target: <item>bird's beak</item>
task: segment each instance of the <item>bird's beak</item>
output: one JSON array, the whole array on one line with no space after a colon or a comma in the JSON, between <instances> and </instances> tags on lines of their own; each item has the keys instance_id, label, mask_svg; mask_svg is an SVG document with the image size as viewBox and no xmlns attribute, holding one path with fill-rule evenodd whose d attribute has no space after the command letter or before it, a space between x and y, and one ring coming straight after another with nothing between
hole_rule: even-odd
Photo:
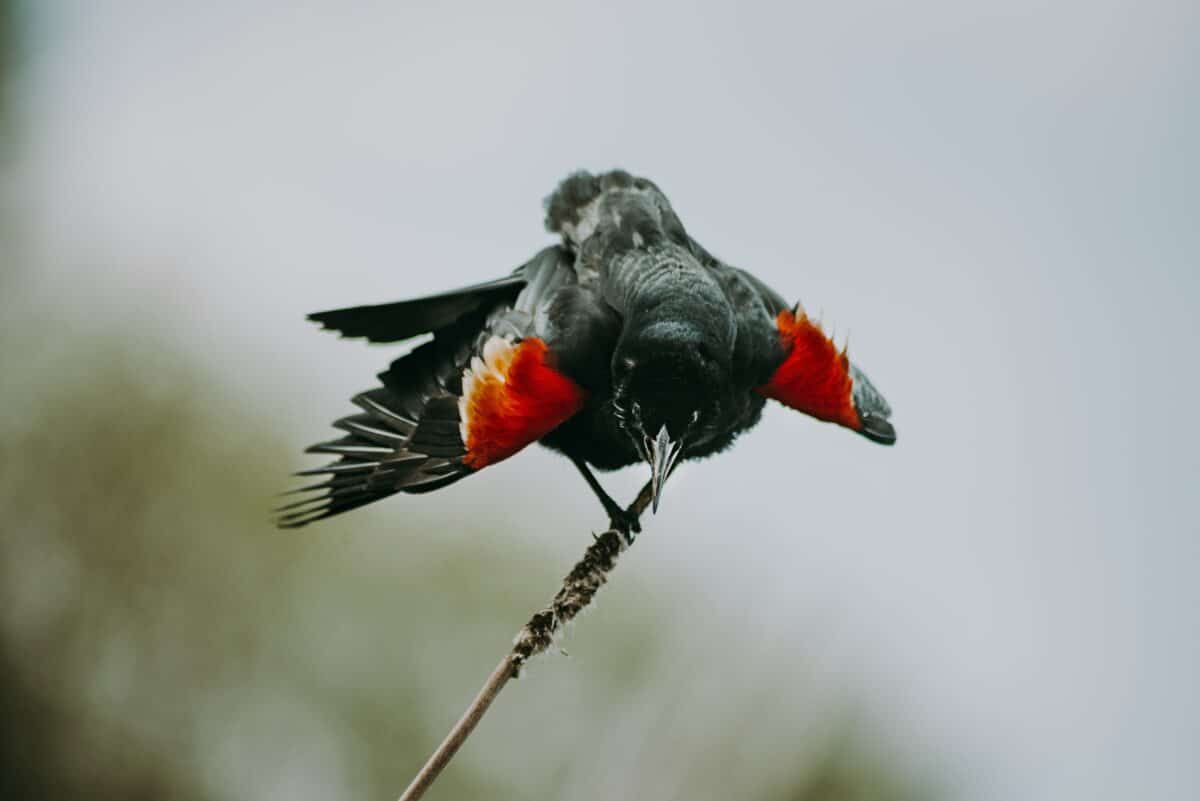
<instances>
[{"instance_id":1,"label":"bird's beak","mask_svg":"<svg viewBox=\"0 0 1200 801\"><path fill-rule=\"evenodd\" d=\"M649 461L652 469L651 481L652 493L652 509L656 513L659 505L662 488L674 467L682 449L679 441L674 442L670 439L665 423L650 445Z\"/></svg>"}]
</instances>

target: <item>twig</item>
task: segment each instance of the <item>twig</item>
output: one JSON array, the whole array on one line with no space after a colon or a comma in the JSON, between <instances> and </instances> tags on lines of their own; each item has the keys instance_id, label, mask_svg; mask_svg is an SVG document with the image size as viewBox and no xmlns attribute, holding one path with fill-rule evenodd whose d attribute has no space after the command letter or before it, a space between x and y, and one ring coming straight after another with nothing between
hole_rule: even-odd
<instances>
[{"instance_id":1,"label":"twig","mask_svg":"<svg viewBox=\"0 0 1200 801\"><path fill-rule=\"evenodd\" d=\"M398 801L415 801L421 798L472 732L497 696L510 679L516 678L526 662L549 647L560 629L588 605L615 565L617 558L626 546L623 534L611 529L595 538L581 559L564 579L563 584L548 606L535 614L516 636L512 649L499 663L464 713L400 797ZM647 484L628 508L628 512L639 519L651 501L651 486Z\"/></svg>"}]
</instances>

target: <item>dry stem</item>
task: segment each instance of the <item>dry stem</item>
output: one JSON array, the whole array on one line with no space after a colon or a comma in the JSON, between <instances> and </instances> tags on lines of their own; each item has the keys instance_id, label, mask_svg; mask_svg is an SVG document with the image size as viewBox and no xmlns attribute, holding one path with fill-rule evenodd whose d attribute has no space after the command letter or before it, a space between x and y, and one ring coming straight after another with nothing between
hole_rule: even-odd
<instances>
[{"instance_id":1,"label":"dry stem","mask_svg":"<svg viewBox=\"0 0 1200 801\"><path fill-rule=\"evenodd\" d=\"M512 650L497 665L474 700L400 797L399 801L415 801L423 796L477 725L498 694L509 680L518 676L523 665L530 659L549 648L560 629L588 605L615 565L618 556L626 546L622 534L611 529L596 537L581 559L564 579L562 586L548 605L534 615L516 636ZM651 488L648 483L627 510L639 519L651 501Z\"/></svg>"}]
</instances>

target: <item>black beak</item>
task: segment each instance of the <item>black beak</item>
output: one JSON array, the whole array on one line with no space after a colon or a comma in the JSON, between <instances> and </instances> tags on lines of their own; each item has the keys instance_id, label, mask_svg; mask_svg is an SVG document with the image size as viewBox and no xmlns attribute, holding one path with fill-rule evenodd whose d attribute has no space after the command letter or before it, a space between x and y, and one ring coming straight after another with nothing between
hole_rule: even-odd
<instances>
[{"instance_id":1,"label":"black beak","mask_svg":"<svg viewBox=\"0 0 1200 801\"><path fill-rule=\"evenodd\" d=\"M651 466L652 508L656 514L659 504L663 485L675 466L682 449L682 443L678 441L673 442L670 438L665 423L653 441L649 442L649 462Z\"/></svg>"}]
</instances>

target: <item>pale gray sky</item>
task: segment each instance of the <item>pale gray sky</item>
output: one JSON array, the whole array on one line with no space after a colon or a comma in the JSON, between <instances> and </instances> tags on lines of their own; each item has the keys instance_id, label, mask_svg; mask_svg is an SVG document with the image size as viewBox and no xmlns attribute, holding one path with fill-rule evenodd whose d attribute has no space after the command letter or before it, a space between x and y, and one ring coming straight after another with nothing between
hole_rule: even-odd
<instances>
[{"instance_id":1,"label":"pale gray sky","mask_svg":"<svg viewBox=\"0 0 1200 801\"><path fill-rule=\"evenodd\" d=\"M305 12L223 0L204 4L156 2L37 3L29 60L16 88L25 110L19 180L29 200L27 242L36 285L29 302L66 314L85 333L114 320L197 351L261 414L293 429L298 447L318 436L393 353L333 339L302 322L308 310L406 297L492 277L513 267L545 243L539 202L570 169L621 166L659 182L697 239L851 334L851 352L895 406L900 443L890 451L779 409L722 458L681 471L624 570L643 571L694 597L698 613L760 625L762 639L813 653L822 669L872 696L890 729L958 769L963 799L1200 798L1200 620L1197 427L1200 206L1200 7L1186 2L811 4L626 3L310 4ZM508 497L510 521L534 506L545 526L529 533L567 565L597 511L567 462L535 452L441 493L389 503L460 506ZM815 644L788 640L815 620L831 635ZM643 476L634 471L611 481L631 493Z\"/></svg>"}]
</instances>

